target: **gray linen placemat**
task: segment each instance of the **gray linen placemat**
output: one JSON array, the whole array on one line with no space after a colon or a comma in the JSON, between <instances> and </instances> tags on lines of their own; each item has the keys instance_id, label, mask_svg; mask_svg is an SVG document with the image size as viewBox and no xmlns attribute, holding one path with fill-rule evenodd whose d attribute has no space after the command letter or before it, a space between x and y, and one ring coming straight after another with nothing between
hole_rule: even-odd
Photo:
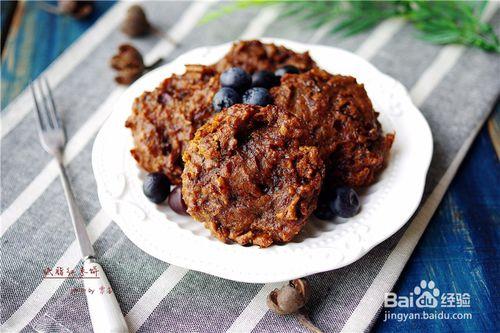
<instances>
[{"instance_id":1,"label":"gray linen placemat","mask_svg":"<svg viewBox=\"0 0 500 333\"><path fill-rule=\"evenodd\" d=\"M383 293L392 288L477 130L490 111L500 90L500 63L498 55L484 53L480 50L430 45L414 38L415 30L398 20L388 21L371 31L348 39L327 35L325 29L316 32L304 31L290 21L276 20L276 11L251 9L234 14L204 26L196 26L196 20L210 7L218 4L178 2L145 2L144 6L153 22L182 42L176 49L151 37L132 41L150 60L167 53L167 61L194 47L217 44L240 38L268 36L341 47L364 56L382 71L398 79L407 87L432 128L435 149L422 206L410 224L355 263L344 268L311 276L313 295L310 306L312 319L323 331L362 331L370 328L381 306ZM70 144L67 155L70 178L99 256L132 331L189 332L306 332L293 316L278 316L267 310L264 298L275 285L244 284L169 265L147 255L130 242L116 225L101 212L91 167L91 149L96 131L110 111L111 97L118 95L108 61L118 45L128 39L119 32L117 17L123 17L127 4L117 4L90 31L47 70L47 75L54 86L54 95L60 110L64 110ZM2 329L6 331L36 331L91 332L84 293L70 293L81 281L42 279L42 272L45 267L76 266L78 258L65 201L55 167L39 145L31 112L31 99L25 92L2 112L1 171L2 246L1 315ZM500 34L500 12L492 9L489 19ZM87 44L86 57L79 57L83 46L78 43Z\"/></svg>"}]
</instances>

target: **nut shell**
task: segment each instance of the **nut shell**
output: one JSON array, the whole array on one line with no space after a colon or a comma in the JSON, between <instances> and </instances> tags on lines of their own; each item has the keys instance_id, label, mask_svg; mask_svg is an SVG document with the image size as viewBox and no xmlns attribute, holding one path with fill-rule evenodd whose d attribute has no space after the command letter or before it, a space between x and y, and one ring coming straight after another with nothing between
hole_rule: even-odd
<instances>
[{"instance_id":1,"label":"nut shell","mask_svg":"<svg viewBox=\"0 0 500 333\"><path fill-rule=\"evenodd\" d=\"M111 58L110 65L113 69L117 70L117 75L115 78L116 82L122 84L127 85L133 82L137 79L144 73L145 67L141 53L137 49L131 45L127 44L123 44L119 46L118 53Z\"/></svg>"},{"instance_id":2,"label":"nut shell","mask_svg":"<svg viewBox=\"0 0 500 333\"><path fill-rule=\"evenodd\" d=\"M282 315L295 313L305 306L310 297L310 289L308 281L304 279L296 279L291 281L286 285L279 289L275 289L268 295L267 304L270 309L276 313Z\"/></svg>"},{"instance_id":3,"label":"nut shell","mask_svg":"<svg viewBox=\"0 0 500 333\"><path fill-rule=\"evenodd\" d=\"M127 14L125 20L123 21L121 31L131 37L138 37L146 35L151 32L151 25L148 20L146 15L142 7L138 5L133 5L127 10Z\"/></svg>"}]
</instances>

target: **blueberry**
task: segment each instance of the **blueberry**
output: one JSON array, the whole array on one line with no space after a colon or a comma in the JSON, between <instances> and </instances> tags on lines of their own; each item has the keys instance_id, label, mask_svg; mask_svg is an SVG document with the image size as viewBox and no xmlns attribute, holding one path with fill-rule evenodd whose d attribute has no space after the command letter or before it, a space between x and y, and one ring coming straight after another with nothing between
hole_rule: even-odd
<instances>
[{"instance_id":1,"label":"blueberry","mask_svg":"<svg viewBox=\"0 0 500 333\"><path fill-rule=\"evenodd\" d=\"M182 190L181 186L176 186L170 194L167 201L171 209L175 212L180 215L188 215L187 211L187 207L182 197Z\"/></svg>"},{"instance_id":2,"label":"blueberry","mask_svg":"<svg viewBox=\"0 0 500 333\"><path fill-rule=\"evenodd\" d=\"M228 87L240 92L243 92L251 86L252 80L251 76L246 72L242 69L238 67L232 67L221 74L220 78L220 82L222 87Z\"/></svg>"},{"instance_id":3,"label":"blueberry","mask_svg":"<svg viewBox=\"0 0 500 333\"><path fill-rule=\"evenodd\" d=\"M248 90L243 94L243 98L242 99L244 104L250 104L254 105L265 106L271 103L273 101L272 100L271 96L267 90L267 89L260 87L255 87Z\"/></svg>"},{"instance_id":4,"label":"blueberry","mask_svg":"<svg viewBox=\"0 0 500 333\"><path fill-rule=\"evenodd\" d=\"M328 202L319 200L316 210L314 211L314 215L318 218L322 220L332 220L335 216L335 215L331 209Z\"/></svg>"},{"instance_id":5,"label":"blueberry","mask_svg":"<svg viewBox=\"0 0 500 333\"><path fill-rule=\"evenodd\" d=\"M333 212L340 217L347 218L355 216L360 210L360 201L358 195L355 190L349 187L341 187L336 189L335 194L330 203L330 207Z\"/></svg>"},{"instance_id":6,"label":"blueberry","mask_svg":"<svg viewBox=\"0 0 500 333\"><path fill-rule=\"evenodd\" d=\"M280 68L275 71L275 75L279 77L283 76L285 74L298 74L301 72L294 66L290 65L286 65Z\"/></svg>"},{"instance_id":7,"label":"blueberry","mask_svg":"<svg viewBox=\"0 0 500 333\"><path fill-rule=\"evenodd\" d=\"M158 204L164 201L168 196L170 192L170 183L167 177L163 173L159 172L149 173L145 178L143 185L143 191L146 197L151 201Z\"/></svg>"},{"instance_id":8,"label":"blueberry","mask_svg":"<svg viewBox=\"0 0 500 333\"><path fill-rule=\"evenodd\" d=\"M216 93L212 101L213 107L216 112L220 112L222 109L227 108L233 105L241 102L241 96L235 90L231 88L223 87Z\"/></svg>"},{"instance_id":9,"label":"blueberry","mask_svg":"<svg viewBox=\"0 0 500 333\"><path fill-rule=\"evenodd\" d=\"M252 87L261 87L269 89L270 88L274 86L279 85L279 79L273 72L262 70L263 71L258 71L253 74L252 77Z\"/></svg>"}]
</instances>

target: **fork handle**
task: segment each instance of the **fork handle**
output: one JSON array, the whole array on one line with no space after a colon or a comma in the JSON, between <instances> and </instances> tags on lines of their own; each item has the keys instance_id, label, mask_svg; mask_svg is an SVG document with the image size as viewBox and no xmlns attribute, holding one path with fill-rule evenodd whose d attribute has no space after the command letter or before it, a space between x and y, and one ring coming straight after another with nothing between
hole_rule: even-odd
<instances>
[{"instance_id":1,"label":"fork handle","mask_svg":"<svg viewBox=\"0 0 500 333\"><path fill-rule=\"evenodd\" d=\"M84 284L86 292L88 306L94 332L105 332L128 333L127 325L116 298L111 288L108 280L102 268L95 258L90 257L84 260L84 270L89 273L91 269L97 273L98 278L88 278L84 279Z\"/></svg>"},{"instance_id":2,"label":"fork handle","mask_svg":"<svg viewBox=\"0 0 500 333\"><path fill-rule=\"evenodd\" d=\"M84 260L83 268L87 272L93 271L98 273L96 278L88 278L84 279L84 284L86 291L89 312L91 319L94 332L113 332L126 333L128 330L125 320L118 303L107 278L102 268L94 257L94 251L82 216L77 205L62 159L62 154L58 154L57 159L61 178L76 237L78 241Z\"/></svg>"},{"instance_id":3,"label":"fork handle","mask_svg":"<svg viewBox=\"0 0 500 333\"><path fill-rule=\"evenodd\" d=\"M90 240L87 231L84 220L80 212L75 199L65 167L62 160L62 154L57 156L57 160L60 173L60 177L62 182L64 191L68 206L75 235L79 245L83 257L94 256L94 251Z\"/></svg>"}]
</instances>

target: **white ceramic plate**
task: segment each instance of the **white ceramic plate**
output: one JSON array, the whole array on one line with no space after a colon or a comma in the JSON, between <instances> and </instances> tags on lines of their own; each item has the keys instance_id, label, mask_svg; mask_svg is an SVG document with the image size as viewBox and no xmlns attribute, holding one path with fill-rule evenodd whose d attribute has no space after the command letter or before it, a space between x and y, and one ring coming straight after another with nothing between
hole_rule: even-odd
<instances>
[{"instance_id":1,"label":"white ceramic plate","mask_svg":"<svg viewBox=\"0 0 500 333\"><path fill-rule=\"evenodd\" d=\"M130 113L134 98L146 90L152 90L165 78L173 73L184 73L184 64L210 64L219 60L230 49L230 44L195 49L179 57L174 61L147 74L127 89L118 101L112 114L104 124L94 143L92 161L102 207L136 245L152 256L172 264L237 281L263 283L282 281L342 267L359 259L371 249L392 235L405 224L417 208L422 196L427 171L431 160L433 145L430 129L423 116L412 103L406 90L399 82L384 74L358 56L343 50L330 47L304 44L278 39L263 39L264 41L282 45L299 52L308 51L318 65L331 73L351 75L364 84L376 110L381 113L379 118L385 132L397 132L387 168L381 174L378 181L361 194L362 210L356 217L346 220L338 219L333 222L325 222L312 218L303 231L294 241L285 245L275 245L265 249L224 244L217 240L198 222L189 217L179 216L165 205L156 205L148 201L142 193L142 181L145 175L138 167L129 152L133 144L131 133L123 124Z\"/></svg>"}]
</instances>

